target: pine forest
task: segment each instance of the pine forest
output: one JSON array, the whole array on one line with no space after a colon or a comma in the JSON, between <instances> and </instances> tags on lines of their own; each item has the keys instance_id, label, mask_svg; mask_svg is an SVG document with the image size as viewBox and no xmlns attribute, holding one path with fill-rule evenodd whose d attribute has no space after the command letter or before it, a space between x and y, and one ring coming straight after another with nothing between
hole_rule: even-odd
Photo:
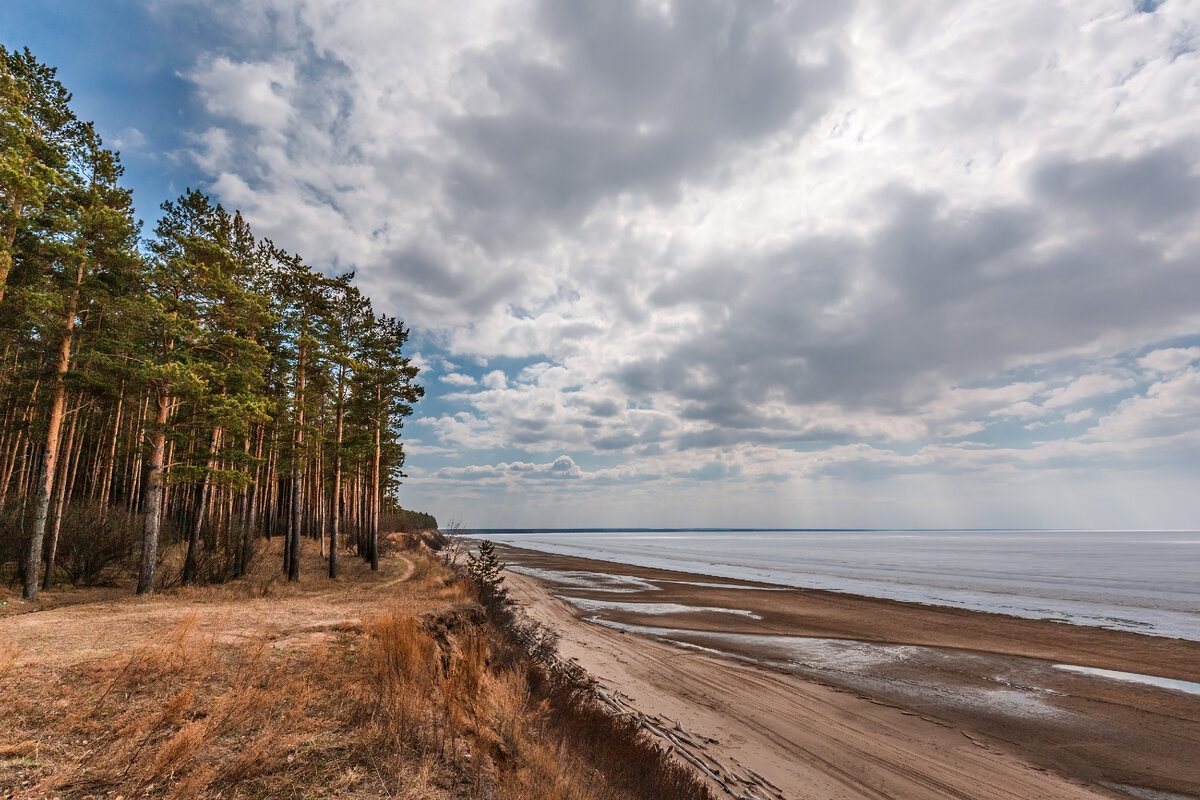
<instances>
[{"instance_id":1,"label":"pine forest","mask_svg":"<svg viewBox=\"0 0 1200 800\"><path fill-rule=\"evenodd\" d=\"M339 555L353 554L378 565L380 520L397 514L426 528L434 520L399 508L394 493L403 475L402 423L424 392L404 348L409 331L399 319L376 313L349 273L330 276L253 232L245 220L194 189L161 204L161 215L149 233L136 218L118 154L106 148L92 125L73 115L70 94L33 54L0 48L2 158L0 176L0 578L20 584L27 599L59 582L92 583L118 576L135 579L139 595L170 585L227 580L245 573L263 538L284 537L282 571L297 581L301 547L321 548L331 577L338 574Z\"/></svg>"}]
</instances>

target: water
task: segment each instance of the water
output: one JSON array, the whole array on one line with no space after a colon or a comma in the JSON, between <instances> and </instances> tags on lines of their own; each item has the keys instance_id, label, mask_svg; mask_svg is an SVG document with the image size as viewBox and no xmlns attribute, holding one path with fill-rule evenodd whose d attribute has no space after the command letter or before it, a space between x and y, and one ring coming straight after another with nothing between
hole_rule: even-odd
<instances>
[{"instance_id":1,"label":"water","mask_svg":"<svg viewBox=\"0 0 1200 800\"><path fill-rule=\"evenodd\" d=\"M831 590L906 601L963 608L1200 641L1200 532L1098 531L824 531L605 530L599 531L473 531L470 535L533 550L780 585Z\"/></svg>"},{"instance_id":2,"label":"water","mask_svg":"<svg viewBox=\"0 0 1200 800\"><path fill-rule=\"evenodd\" d=\"M1193 694L1200 695L1200 683L1191 682L1136 673L1131 673L1113 670L1070 665L1060 664L1055 666L1059 669L1126 682L1143 684Z\"/></svg>"}]
</instances>

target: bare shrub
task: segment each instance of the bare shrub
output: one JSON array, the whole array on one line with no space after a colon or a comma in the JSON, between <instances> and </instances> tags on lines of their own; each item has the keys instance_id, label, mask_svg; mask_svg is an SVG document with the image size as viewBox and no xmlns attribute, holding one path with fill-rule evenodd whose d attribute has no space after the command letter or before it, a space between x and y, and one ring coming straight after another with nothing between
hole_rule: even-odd
<instances>
[{"instance_id":1,"label":"bare shrub","mask_svg":"<svg viewBox=\"0 0 1200 800\"><path fill-rule=\"evenodd\" d=\"M446 526L440 530L442 541L442 545L438 552L439 559L443 565L456 573L462 573L465 567L466 559L470 549L462 534L463 526L457 519L451 519Z\"/></svg>"},{"instance_id":2,"label":"bare shrub","mask_svg":"<svg viewBox=\"0 0 1200 800\"><path fill-rule=\"evenodd\" d=\"M93 504L75 503L64 510L59 533L57 567L70 583L80 585L94 585L114 580L130 566L134 551L135 532L140 530L140 516L114 507L106 510Z\"/></svg>"},{"instance_id":3,"label":"bare shrub","mask_svg":"<svg viewBox=\"0 0 1200 800\"><path fill-rule=\"evenodd\" d=\"M13 511L6 511L0 515L0 574L11 584L19 584L24 582L24 572L25 546L27 538L23 515Z\"/></svg>"}]
</instances>

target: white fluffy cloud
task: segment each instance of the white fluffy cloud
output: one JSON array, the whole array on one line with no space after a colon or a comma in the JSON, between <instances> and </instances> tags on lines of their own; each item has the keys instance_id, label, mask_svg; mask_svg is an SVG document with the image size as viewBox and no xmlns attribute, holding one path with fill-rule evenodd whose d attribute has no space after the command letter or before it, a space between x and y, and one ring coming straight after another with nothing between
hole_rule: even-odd
<instances>
[{"instance_id":1,"label":"white fluffy cloud","mask_svg":"<svg viewBox=\"0 0 1200 800\"><path fill-rule=\"evenodd\" d=\"M1200 347L1192 347L1190 348L1166 348L1155 350L1138 359L1138 364L1147 370L1158 373L1170 373L1184 369L1200 358Z\"/></svg>"},{"instance_id":2,"label":"white fluffy cloud","mask_svg":"<svg viewBox=\"0 0 1200 800\"><path fill-rule=\"evenodd\" d=\"M865 0L856 4L514 0L391 6L359 0L228 0L217 10L238 21L240 46L212 52L187 73L212 117L194 136L194 157L223 203L241 208L259 231L329 269L353 266L379 307L410 322L424 351L482 367L477 374L447 365L416 423L430 439L428 464L411 463L411 489L436 505L440 493L483 514L521 474L553 475L551 455L570 453L571 491L594 499L546 518L593 513L638 481L674 487L664 503L713 482L755 488L762 523L787 524L818 483L867 505L883 476L924 475L931 488L967 469L1018 485L1023 471L1081 464L1105 442L1188 434L1181 377L1150 386L1153 377L1179 375L1200 353L1200 143L1200 52L1198 0L1138 6L1126 0L967 2L946 6ZM992 506L961 485L939 508L974 520ZM1097 418L1087 441L1072 427Z\"/></svg>"},{"instance_id":3,"label":"white fluffy cloud","mask_svg":"<svg viewBox=\"0 0 1200 800\"><path fill-rule=\"evenodd\" d=\"M461 373L451 372L438 376L441 381L452 386L461 387L471 387L477 385L476 379L470 376Z\"/></svg>"},{"instance_id":4,"label":"white fluffy cloud","mask_svg":"<svg viewBox=\"0 0 1200 800\"><path fill-rule=\"evenodd\" d=\"M1043 405L1047 408L1056 408L1072 405L1099 396L1111 394L1132 387L1135 382L1131 379L1106 374L1094 373L1079 377L1065 386L1051 392Z\"/></svg>"}]
</instances>

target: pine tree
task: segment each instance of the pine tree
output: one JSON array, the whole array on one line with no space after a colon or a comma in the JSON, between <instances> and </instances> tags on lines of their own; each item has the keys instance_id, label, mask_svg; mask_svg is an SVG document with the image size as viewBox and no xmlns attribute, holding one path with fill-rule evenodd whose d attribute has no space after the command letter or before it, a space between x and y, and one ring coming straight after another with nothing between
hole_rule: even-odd
<instances>
[{"instance_id":1,"label":"pine tree","mask_svg":"<svg viewBox=\"0 0 1200 800\"><path fill-rule=\"evenodd\" d=\"M478 553L468 554L466 569L467 575L479 590L481 602L488 608L499 609L512 604L508 591L503 585L505 578L501 573L505 567L495 552L494 544L488 540L484 540L479 543Z\"/></svg>"}]
</instances>

